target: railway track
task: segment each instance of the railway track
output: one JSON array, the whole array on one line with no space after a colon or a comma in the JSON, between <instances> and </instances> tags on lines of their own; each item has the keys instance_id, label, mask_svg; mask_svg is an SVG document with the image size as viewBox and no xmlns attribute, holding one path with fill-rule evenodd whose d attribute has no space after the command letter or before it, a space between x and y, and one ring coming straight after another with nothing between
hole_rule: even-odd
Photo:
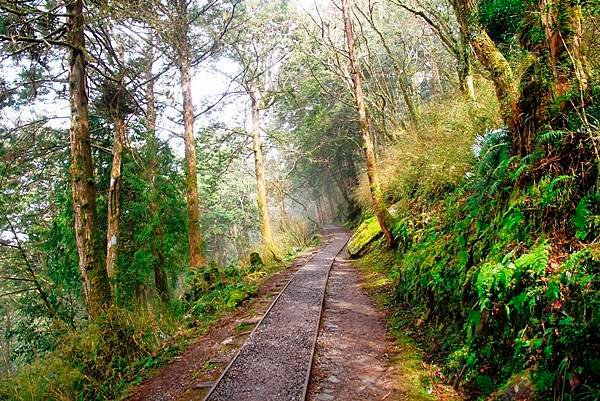
<instances>
[{"instance_id":1,"label":"railway track","mask_svg":"<svg viewBox=\"0 0 600 401\"><path fill-rule=\"evenodd\" d=\"M345 246L348 236L339 226L328 226L323 230L328 239L326 244L305 264L296 272L283 288L245 342L207 394L204 401L303 401L306 396L329 272L336 257Z\"/></svg>"}]
</instances>

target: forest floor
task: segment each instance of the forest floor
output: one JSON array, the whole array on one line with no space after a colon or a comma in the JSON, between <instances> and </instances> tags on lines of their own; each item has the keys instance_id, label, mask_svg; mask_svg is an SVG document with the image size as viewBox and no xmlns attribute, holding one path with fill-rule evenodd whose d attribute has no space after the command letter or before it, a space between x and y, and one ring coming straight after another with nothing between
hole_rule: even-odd
<instances>
[{"instance_id":1,"label":"forest floor","mask_svg":"<svg viewBox=\"0 0 600 401\"><path fill-rule=\"evenodd\" d=\"M363 266L359 272L345 250L334 261L327 286L312 370L306 399L312 401L345 400L411 400L415 401L460 399L450 388L431 379L433 375L431 367L424 364L412 344L386 330L387 310L376 300L377 294L371 290L377 286L378 277L365 270ZM181 355L131 392L129 401L204 400L210 389L247 340L254 327L289 280L301 268L308 263L319 250L298 257L291 267L269 278L260 289L257 297L248 302L235 312L223 318Z\"/></svg>"}]
</instances>

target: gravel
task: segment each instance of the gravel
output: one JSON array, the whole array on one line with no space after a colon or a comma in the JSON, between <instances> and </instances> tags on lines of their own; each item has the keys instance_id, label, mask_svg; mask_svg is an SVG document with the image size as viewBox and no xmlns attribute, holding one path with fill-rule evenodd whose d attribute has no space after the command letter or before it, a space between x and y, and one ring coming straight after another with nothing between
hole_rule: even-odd
<instances>
[{"instance_id":1,"label":"gravel","mask_svg":"<svg viewBox=\"0 0 600 401\"><path fill-rule=\"evenodd\" d=\"M311 366L314 336L319 324L321 305L330 268L336 256L343 248L349 238L340 228L330 226L324 230L329 236L329 242L306 264L300 268L261 322L241 349L238 355L208 396L207 401L303 401L305 381Z\"/></svg>"}]
</instances>

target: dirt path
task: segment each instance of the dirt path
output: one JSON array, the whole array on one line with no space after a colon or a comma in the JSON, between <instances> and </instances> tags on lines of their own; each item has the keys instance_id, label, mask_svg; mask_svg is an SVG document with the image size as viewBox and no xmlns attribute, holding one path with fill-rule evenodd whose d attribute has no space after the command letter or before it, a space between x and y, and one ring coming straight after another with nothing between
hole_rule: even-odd
<instances>
[{"instance_id":1,"label":"dirt path","mask_svg":"<svg viewBox=\"0 0 600 401\"><path fill-rule=\"evenodd\" d=\"M386 335L385 318L384 313L376 309L368 295L361 289L359 274L352 266L345 250L336 260L330 274L321 326L307 400L314 401L343 400L392 400L405 399L399 386L401 378L392 361L394 350L393 341Z\"/></svg>"}]
</instances>

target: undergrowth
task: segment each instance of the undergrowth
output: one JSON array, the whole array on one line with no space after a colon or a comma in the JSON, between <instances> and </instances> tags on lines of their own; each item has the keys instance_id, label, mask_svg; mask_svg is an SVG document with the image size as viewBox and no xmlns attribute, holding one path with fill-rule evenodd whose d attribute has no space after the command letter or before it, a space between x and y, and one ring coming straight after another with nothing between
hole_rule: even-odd
<instances>
[{"instance_id":1,"label":"undergrowth","mask_svg":"<svg viewBox=\"0 0 600 401\"><path fill-rule=\"evenodd\" d=\"M447 177L427 178L421 183L414 180L414 171L428 171L427 163L393 170L395 187L388 187L388 199L400 204L393 229L399 248L388 255L386 273L393 289L399 327L423 344L432 358L439 362L449 383L462 388L470 399L600 400L600 195L593 185L581 185L580 171L543 169L549 165L537 151L522 159L511 155L511 145L506 132L502 129L490 131L474 140L469 168L463 169L462 160L458 165L463 174L459 180L449 165ZM559 150L566 133L547 132L540 135L538 146ZM369 245L371 254L386 255L385 245L381 239ZM451 118L447 123L449 128L455 124Z\"/></svg>"},{"instance_id":2,"label":"undergrowth","mask_svg":"<svg viewBox=\"0 0 600 401\"><path fill-rule=\"evenodd\" d=\"M294 245L280 261L273 260L256 267L245 263L223 267L210 263L207 267L188 275L185 294L167 305L158 303L135 307L128 309L113 307L96 320L76 329L61 326L51 327L55 337L55 345L52 351L40 355L31 362L20 367L16 372L0 378L0 399L19 401L58 400L100 400L115 399L133 384L139 383L156 369L180 353L195 339L206 331L215 320L238 307L242 302L254 296L262 282L271 274L287 266L301 248L316 244L315 239L302 234L298 228L295 236L287 242Z\"/></svg>"},{"instance_id":3,"label":"undergrowth","mask_svg":"<svg viewBox=\"0 0 600 401\"><path fill-rule=\"evenodd\" d=\"M483 80L477 81L477 102L467 102L460 96L450 96L424 105L421 119L423 124L396 133L397 141L384 152L378 164L378 174L382 189L390 204L403 200L445 195L449 189L461 182L466 172L471 169L473 158L472 148L475 138L488 127L500 124L498 117L498 105L489 82ZM367 176L363 173L356 191L356 198L363 210L371 209L371 198Z\"/></svg>"}]
</instances>

